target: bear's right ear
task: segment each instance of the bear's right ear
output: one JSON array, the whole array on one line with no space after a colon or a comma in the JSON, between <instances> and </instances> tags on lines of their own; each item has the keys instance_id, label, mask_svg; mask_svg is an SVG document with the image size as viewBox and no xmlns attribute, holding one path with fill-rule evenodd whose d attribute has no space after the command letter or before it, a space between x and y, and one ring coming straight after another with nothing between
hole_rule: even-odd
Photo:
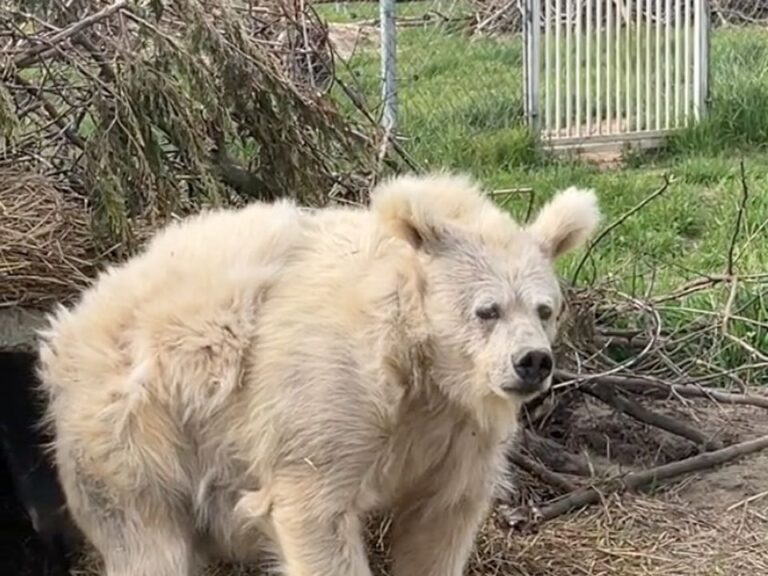
<instances>
[{"instance_id":1,"label":"bear's right ear","mask_svg":"<svg viewBox=\"0 0 768 576\"><path fill-rule=\"evenodd\" d=\"M567 252L585 243L592 235L599 224L601 217L596 194L593 189L579 189L574 186L558 193L543 207L534 221L528 228L537 237L548 256L554 259Z\"/></svg>"},{"instance_id":2,"label":"bear's right ear","mask_svg":"<svg viewBox=\"0 0 768 576\"><path fill-rule=\"evenodd\" d=\"M392 235L407 242L416 249L424 249L431 244L439 242L449 234L450 224L472 222L483 210L485 201L479 189L468 177L444 174L433 174L424 176L400 176L379 185L371 194L371 210Z\"/></svg>"}]
</instances>

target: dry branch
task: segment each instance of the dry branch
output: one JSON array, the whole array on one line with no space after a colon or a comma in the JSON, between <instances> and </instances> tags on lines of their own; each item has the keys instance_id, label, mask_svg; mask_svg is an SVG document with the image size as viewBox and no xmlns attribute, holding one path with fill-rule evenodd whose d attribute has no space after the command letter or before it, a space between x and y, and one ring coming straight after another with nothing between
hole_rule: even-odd
<instances>
[{"instance_id":1,"label":"dry branch","mask_svg":"<svg viewBox=\"0 0 768 576\"><path fill-rule=\"evenodd\" d=\"M542 436L526 428L523 432L523 445L528 451L550 469L560 473L589 477L604 474L602 469L589 461L586 457L568 452L562 445L555 441Z\"/></svg>"},{"instance_id":2,"label":"dry branch","mask_svg":"<svg viewBox=\"0 0 768 576\"><path fill-rule=\"evenodd\" d=\"M746 455L768 448L768 435L758 438L675 462L639 472L628 474L621 478L614 479L599 487L591 487L574 492L563 498L541 508L537 517L539 522L547 521L573 510L598 503L605 495L630 490L638 490L646 488L659 482L720 465Z\"/></svg>"},{"instance_id":3,"label":"dry branch","mask_svg":"<svg viewBox=\"0 0 768 576\"><path fill-rule=\"evenodd\" d=\"M644 377L629 377L613 375L592 377L588 375L581 375L561 370L557 370L555 376L555 380L566 381L592 381L618 387L635 394L652 395L658 398L669 398L675 395L686 398L697 398L710 399L719 403L737 405L749 405L768 409L768 396L747 393L741 394L731 393L694 384L672 384L661 380Z\"/></svg>"},{"instance_id":4,"label":"dry branch","mask_svg":"<svg viewBox=\"0 0 768 576\"><path fill-rule=\"evenodd\" d=\"M16 56L13 60L14 65L19 68L26 67L34 63L41 58L50 55L56 51L59 44L71 37L78 34L90 26L114 14L128 5L128 0L117 0L116 2L87 17L83 18L69 27L59 32L48 39L41 38L39 44Z\"/></svg>"},{"instance_id":5,"label":"dry branch","mask_svg":"<svg viewBox=\"0 0 768 576\"><path fill-rule=\"evenodd\" d=\"M740 178L742 191L742 195L731 240L728 251L726 274L729 276L734 276L734 257L737 239L741 229L741 226L749 196L749 191L746 179L744 160L740 161Z\"/></svg>"},{"instance_id":6,"label":"dry branch","mask_svg":"<svg viewBox=\"0 0 768 576\"><path fill-rule=\"evenodd\" d=\"M721 449L723 443L710 438L706 435L681 421L653 411L646 408L640 404L623 395L613 387L603 382L582 386L583 391L598 398L618 410L644 423L661 429L689 440L709 451Z\"/></svg>"},{"instance_id":7,"label":"dry branch","mask_svg":"<svg viewBox=\"0 0 768 576\"><path fill-rule=\"evenodd\" d=\"M609 225L602 230L588 246L576 267L571 279L571 283L575 285L579 275L583 267L590 257L595 247L607 236L614 230L635 214L642 210L644 207L667 191L672 181L668 175L664 175L664 184L656 190L623 214Z\"/></svg>"},{"instance_id":8,"label":"dry branch","mask_svg":"<svg viewBox=\"0 0 768 576\"><path fill-rule=\"evenodd\" d=\"M550 470L546 467L532 459L527 457L518 451L513 451L510 456L511 461L517 466L529 473L539 478L554 487L565 492L574 492L578 487L574 484L562 476Z\"/></svg>"},{"instance_id":9,"label":"dry branch","mask_svg":"<svg viewBox=\"0 0 768 576\"><path fill-rule=\"evenodd\" d=\"M85 202L90 231L99 250L117 259L132 254L141 244L143 230L157 228L169 219L213 206L240 205L252 200L288 196L305 205L322 205L332 202L364 202L376 161L375 150L378 128L373 121L358 121L342 113L325 93L335 78L333 54L326 25L304 1L268 0L249 10L232 0L175 0L145 4L118 0L40 3L32 0L19 0L0 21L0 29L9 57L0 61L0 137L3 150L0 169L42 175ZM34 252L4 250L4 280L28 287L32 277L15 272L43 264L20 259L34 258ZM75 266L68 275L62 267L52 272L60 289L40 280L51 291L46 299L66 296L65 286L86 271ZM0 246L11 246L8 238L17 236L6 216L0 215ZM19 297L2 290L0 305L16 303ZM61 249L75 255L79 248L65 242ZM30 295L42 296L43 290L29 290Z\"/></svg>"}]
</instances>

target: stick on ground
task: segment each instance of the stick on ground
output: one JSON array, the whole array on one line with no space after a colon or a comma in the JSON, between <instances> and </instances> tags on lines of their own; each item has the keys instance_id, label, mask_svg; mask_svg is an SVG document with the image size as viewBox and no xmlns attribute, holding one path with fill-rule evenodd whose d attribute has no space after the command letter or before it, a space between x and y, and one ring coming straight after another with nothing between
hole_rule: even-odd
<instances>
[{"instance_id":1,"label":"stick on ground","mask_svg":"<svg viewBox=\"0 0 768 576\"><path fill-rule=\"evenodd\" d=\"M594 463L590 463L585 456L569 452L562 445L555 441L541 436L527 429L523 433L523 446L528 452L546 465L550 469L556 472L586 477L599 476L603 474L603 470Z\"/></svg>"},{"instance_id":2,"label":"stick on ground","mask_svg":"<svg viewBox=\"0 0 768 576\"><path fill-rule=\"evenodd\" d=\"M687 439L701 446L708 451L717 450L723 447L721 442L712 439L702 432L674 418L655 412L628 398L610 385L603 383L597 383L592 385L588 385L583 388L584 392L594 396L618 410L646 424L651 425Z\"/></svg>"},{"instance_id":3,"label":"stick on ground","mask_svg":"<svg viewBox=\"0 0 768 576\"><path fill-rule=\"evenodd\" d=\"M636 394L654 394L668 396L675 394L687 398L707 398L725 404L733 404L750 405L762 408L768 409L768 396L762 396L748 393L742 394L725 392L693 384L671 384L660 380L636 377L627 377L611 375L592 377L588 375L581 375L557 369L555 373L555 380L559 382L583 380L617 386Z\"/></svg>"},{"instance_id":4,"label":"stick on ground","mask_svg":"<svg viewBox=\"0 0 768 576\"><path fill-rule=\"evenodd\" d=\"M568 493L574 492L579 487L574 484L559 474L550 470L545 466L526 456L517 451L513 451L510 456L510 460L518 467L535 476L552 486Z\"/></svg>"},{"instance_id":5,"label":"stick on ground","mask_svg":"<svg viewBox=\"0 0 768 576\"><path fill-rule=\"evenodd\" d=\"M613 479L599 488L593 487L582 489L541 508L538 522L550 520L577 508L592 505L600 501L604 494L617 493L629 490L637 490L645 488L659 482L697 471L717 466L754 452L768 448L768 436L763 436L758 438L730 446L716 451L704 453L693 457L639 472L631 473L621 478Z\"/></svg>"}]
</instances>

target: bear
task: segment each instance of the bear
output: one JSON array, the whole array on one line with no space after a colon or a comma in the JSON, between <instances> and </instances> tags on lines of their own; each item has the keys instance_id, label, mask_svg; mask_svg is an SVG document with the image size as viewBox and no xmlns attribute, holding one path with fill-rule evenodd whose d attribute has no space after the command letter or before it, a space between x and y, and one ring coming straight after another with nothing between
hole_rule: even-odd
<instances>
[{"instance_id":1,"label":"bear","mask_svg":"<svg viewBox=\"0 0 768 576\"><path fill-rule=\"evenodd\" d=\"M149 241L141 253L104 271L73 306L56 308L40 336L40 380L50 403L46 421L55 436L53 451L71 515L103 559L107 576L189 576L211 559L224 558L247 562L270 558L286 576L371 576L363 530L366 515L382 510L392 515L392 572L394 576L461 576L491 502L510 484L506 454L516 435L521 404L549 389L554 367L552 345L563 300L554 266L560 256L584 244L601 221L595 191L572 187L556 194L528 225L519 224L468 175L437 172L396 176L375 186L368 206L307 209L285 200L207 211L170 224Z\"/></svg>"}]
</instances>

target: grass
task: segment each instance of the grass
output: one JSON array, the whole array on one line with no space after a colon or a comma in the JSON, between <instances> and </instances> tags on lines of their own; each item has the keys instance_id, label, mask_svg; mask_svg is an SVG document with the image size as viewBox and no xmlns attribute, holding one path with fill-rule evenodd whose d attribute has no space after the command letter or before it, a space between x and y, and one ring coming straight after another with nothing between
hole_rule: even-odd
<instances>
[{"instance_id":1,"label":"grass","mask_svg":"<svg viewBox=\"0 0 768 576\"><path fill-rule=\"evenodd\" d=\"M470 171L490 188L533 187L537 207L556 190L572 185L594 187L599 194L607 223L619 217L660 186L666 173L675 180L665 193L608 235L598 246L579 280L582 284L594 278L611 281L624 292L638 294L669 292L690 279L725 272L742 190L738 164L744 160L750 196L735 247L735 269L742 274L768 273L768 64L768 31L756 28L715 29L711 47L711 99L707 116L701 123L672 135L663 150L630 156L622 168L604 169L574 160L550 157L539 150L522 120L522 47L518 38L480 39L434 27L403 27L398 34L399 121L406 138L404 146L423 165ZM745 320L732 323L732 330L758 350L768 351L768 296L766 284L738 284L734 307ZM725 306L731 288L724 286L680 301L659 311L672 328L719 313ZM377 49L369 49L354 56L343 74L375 107L379 97ZM353 21L377 16L375 4L321 5L321 14L333 21ZM717 350L718 360L730 367L750 361L739 347L721 346ZM397 3L398 16L417 16L436 3ZM455 2L438 2L441 13L454 16L465 12L467 7ZM527 209L527 197L512 198L509 208L521 218ZM570 279L580 254L561 261L559 270Z\"/></svg>"}]
</instances>

